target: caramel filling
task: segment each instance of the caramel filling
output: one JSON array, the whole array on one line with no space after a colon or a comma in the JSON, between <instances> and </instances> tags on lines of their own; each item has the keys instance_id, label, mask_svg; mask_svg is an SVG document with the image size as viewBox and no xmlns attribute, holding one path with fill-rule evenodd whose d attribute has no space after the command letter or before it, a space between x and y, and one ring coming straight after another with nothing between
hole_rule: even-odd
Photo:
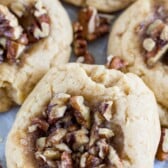
<instances>
[{"instance_id":1,"label":"caramel filling","mask_svg":"<svg viewBox=\"0 0 168 168\"><path fill-rule=\"evenodd\" d=\"M26 6L20 3L15 2L11 4L12 5L8 8L5 6L0 5L0 24L1 22L0 31L0 63L6 62L9 63L19 63L21 58L22 53L26 50L32 45L42 39L47 37L49 35L50 27L50 19L48 15L47 11L40 0L39 0L29 6Z\"/></svg>"},{"instance_id":2,"label":"caramel filling","mask_svg":"<svg viewBox=\"0 0 168 168\"><path fill-rule=\"evenodd\" d=\"M124 139L122 131L120 127L112 122L113 115L112 112L112 101L105 101L101 102L95 107L89 106L89 103L81 96L71 96L67 94L59 93L61 94L56 94L50 102L42 116L37 118L34 118L31 125L28 130L30 134L34 134L38 135L35 141L35 152L34 156L37 162L39 167L61 167L76 168L95 167L99 168L112 167L118 167L120 163L121 156L123 152L123 139Z\"/></svg>"}]
</instances>

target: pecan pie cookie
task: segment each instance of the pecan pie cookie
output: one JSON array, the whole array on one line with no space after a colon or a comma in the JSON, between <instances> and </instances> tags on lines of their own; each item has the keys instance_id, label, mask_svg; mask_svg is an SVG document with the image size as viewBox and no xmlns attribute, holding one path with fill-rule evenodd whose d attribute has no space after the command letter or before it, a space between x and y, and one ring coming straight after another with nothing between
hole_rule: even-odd
<instances>
[{"instance_id":1,"label":"pecan pie cookie","mask_svg":"<svg viewBox=\"0 0 168 168\"><path fill-rule=\"evenodd\" d=\"M103 168L107 167L122 168L143 168L141 167L153 168L154 159L160 137L160 130L159 117L157 111L157 105L153 94L139 78L133 74L124 74L119 71L106 69L105 66L83 65L73 64L59 66L49 71L45 77L40 82L26 100L18 113L16 120L8 137L6 147L7 168L25 168L46 167L53 168L57 167L66 168L81 168L90 167Z\"/></svg>"},{"instance_id":2,"label":"pecan pie cookie","mask_svg":"<svg viewBox=\"0 0 168 168\"><path fill-rule=\"evenodd\" d=\"M100 11L105 12L114 12L125 8L131 4L132 3L136 1L137 0L65 0L63 1L69 2L75 5L80 6L92 6L96 8Z\"/></svg>"},{"instance_id":3,"label":"pecan pie cookie","mask_svg":"<svg viewBox=\"0 0 168 168\"><path fill-rule=\"evenodd\" d=\"M66 12L64 10L59 1L55 0L19 0L15 1L11 0L3 1L1 0L0 3L0 112L8 110L12 105L17 104L22 104L23 101L34 86L49 68L55 65L65 63L69 60L70 50L70 44L72 40L72 30L70 22Z\"/></svg>"},{"instance_id":4,"label":"pecan pie cookie","mask_svg":"<svg viewBox=\"0 0 168 168\"><path fill-rule=\"evenodd\" d=\"M108 55L113 55L109 59L109 64L111 64L112 68L116 67L123 68L127 72L131 72L135 73L140 76L151 89L154 93L157 99L159 106L160 110L160 116L162 124L168 126L168 87L167 83L168 79L168 59L167 55L168 43L168 0L160 0L156 1L152 0L139 0L127 10L122 14L116 22L112 30L110 37L108 49ZM116 57L121 60L116 61Z\"/></svg>"}]
</instances>

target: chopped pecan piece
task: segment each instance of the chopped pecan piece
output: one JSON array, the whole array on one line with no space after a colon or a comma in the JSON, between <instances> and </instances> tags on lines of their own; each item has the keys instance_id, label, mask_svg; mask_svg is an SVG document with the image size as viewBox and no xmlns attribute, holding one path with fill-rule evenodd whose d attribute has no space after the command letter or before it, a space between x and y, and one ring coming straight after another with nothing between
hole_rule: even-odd
<instances>
[{"instance_id":1,"label":"chopped pecan piece","mask_svg":"<svg viewBox=\"0 0 168 168\"><path fill-rule=\"evenodd\" d=\"M110 56L108 59L107 67L110 69L122 70L129 64L127 62L120 58L116 56Z\"/></svg>"},{"instance_id":2,"label":"chopped pecan piece","mask_svg":"<svg viewBox=\"0 0 168 168\"><path fill-rule=\"evenodd\" d=\"M84 39L83 34L83 27L79 22L75 22L73 25L74 35L74 43L73 41L74 52L76 56L82 56L86 54L87 48L87 41Z\"/></svg>"},{"instance_id":3,"label":"chopped pecan piece","mask_svg":"<svg viewBox=\"0 0 168 168\"><path fill-rule=\"evenodd\" d=\"M12 63L16 62L16 61L25 49L25 45L22 45L16 42L12 41L7 41L6 46L6 58L8 59L10 63Z\"/></svg>"},{"instance_id":4,"label":"chopped pecan piece","mask_svg":"<svg viewBox=\"0 0 168 168\"><path fill-rule=\"evenodd\" d=\"M102 124L105 120L105 119L101 113L97 112L95 112L94 117L94 119L96 123L98 126Z\"/></svg>"},{"instance_id":5,"label":"chopped pecan piece","mask_svg":"<svg viewBox=\"0 0 168 168\"><path fill-rule=\"evenodd\" d=\"M80 147L83 145L87 144L89 141L88 132L89 134L88 130L87 130L84 128L80 129L82 130L75 131L71 133L68 134L67 137L69 139L70 143L73 143L73 145L72 145L74 150L80 150Z\"/></svg>"},{"instance_id":6,"label":"chopped pecan piece","mask_svg":"<svg viewBox=\"0 0 168 168\"><path fill-rule=\"evenodd\" d=\"M100 165L102 161L100 158L96 157L93 155L89 155L87 158L86 163L86 167L96 167Z\"/></svg>"},{"instance_id":7,"label":"chopped pecan piece","mask_svg":"<svg viewBox=\"0 0 168 168\"><path fill-rule=\"evenodd\" d=\"M103 137L104 138L111 138L113 135L114 137L114 135L113 131L107 128L99 128L98 133L101 138Z\"/></svg>"},{"instance_id":8,"label":"chopped pecan piece","mask_svg":"<svg viewBox=\"0 0 168 168\"><path fill-rule=\"evenodd\" d=\"M81 96L75 96L70 99L70 103L75 110L74 114L78 122L79 123L83 125L84 127L89 128L90 126L90 110L84 103L84 98Z\"/></svg>"},{"instance_id":9,"label":"chopped pecan piece","mask_svg":"<svg viewBox=\"0 0 168 168\"><path fill-rule=\"evenodd\" d=\"M108 156L109 152L109 146L106 141L105 139L101 139L101 140L97 142L97 144L99 148L99 156L102 160L103 159L107 156Z\"/></svg>"},{"instance_id":10,"label":"chopped pecan piece","mask_svg":"<svg viewBox=\"0 0 168 168\"><path fill-rule=\"evenodd\" d=\"M67 94L63 94L59 93L61 94L56 94L52 99L48 107L47 106L48 119L49 123L55 123L58 119L63 117L66 111L67 107L65 104L69 101L70 96Z\"/></svg>"},{"instance_id":11,"label":"chopped pecan piece","mask_svg":"<svg viewBox=\"0 0 168 168\"><path fill-rule=\"evenodd\" d=\"M100 104L99 109L101 113L107 121L110 121L112 119L112 115L113 113L112 108L113 102L111 101L106 101L104 102L103 102Z\"/></svg>"},{"instance_id":12,"label":"chopped pecan piece","mask_svg":"<svg viewBox=\"0 0 168 168\"><path fill-rule=\"evenodd\" d=\"M157 154L156 156L158 160L163 161L168 160L168 129L166 128L162 128L162 132L160 142L158 149Z\"/></svg>"},{"instance_id":13,"label":"chopped pecan piece","mask_svg":"<svg viewBox=\"0 0 168 168\"><path fill-rule=\"evenodd\" d=\"M62 160L61 164L61 168L73 168L73 164L71 154L67 152L63 152L63 153L61 157L61 162Z\"/></svg>"},{"instance_id":14,"label":"chopped pecan piece","mask_svg":"<svg viewBox=\"0 0 168 168\"><path fill-rule=\"evenodd\" d=\"M35 16L38 17L42 16L48 13L47 12L47 11L44 7L41 0L37 0L37 1L34 6L35 6L35 10L36 9L34 13Z\"/></svg>"},{"instance_id":15,"label":"chopped pecan piece","mask_svg":"<svg viewBox=\"0 0 168 168\"><path fill-rule=\"evenodd\" d=\"M33 118L32 124L36 126L41 130L45 132L48 130L49 126L49 125L45 120L37 118L35 118L34 120Z\"/></svg>"},{"instance_id":16,"label":"chopped pecan piece","mask_svg":"<svg viewBox=\"0 0 168 168\"><path fill-rule=\"evenodd\" d=\"M67 132L65 129L60 128L58 129L51 134L48 138L48 142L50 142L54 144L55 143L59 143L65 136Z\"/></svg>"},{"instance_id":17,"label":"chopped pecan piece","mask_svg":"<svg viewBox=\"0 0 168 168\"><path fill-rule=\"evenodd\" d=\"M45 147L47 142L47 138L46 137L42 137L38 139L37 138L36 144L36 148L39 150L43 150Z\"/></svg>"},{"instance_id":18,"label":"chopped pecan piece","mask_svg":"<svg viewBox=\"0 0 168 168\"><path fill-rule=\"evenodd\" d=\"M55 94L50 102L51 107L53 105L57 105L62 106L66 105L69 100L70 96L69 94L59 93L57 94Z\"/></svg>"},{"instance_id":19,"label":"chopped pecan piece","mask_svg":"<svg viewBox=\"0 0 168 168\"><path fill-rule=\"evenodd\" d=\"M79 13L79 18L78 16L79 21L83 27L84 31L83 30L83 35L88 41L92 41L105 34L109 32L109 27L110 29L109 23L107 19L99 16L96 9L92 7L82 9Z\"/></svg>"},{"instance_id":20,"label":"chopped pecan piece","mask_svg":"<svg viewBox=\"0 0 168 168\"><path fill-rule=\"evenodd\" d=\"M87 157L89 156L89 152L88 154L87 152L83 154L80 159L80 166L81 168L85 168L86 166Z\"/></svg>"},{"instance_id":21,"label":"chopped pecan piece","mask_svg":"<svg viewBox=\"0 0 168 168\"><path fill-rule=\"evenodd\" d=\"M58 150L63 152L64 151L71 153L72 152L70 148L64 143L59 143L61 144L54 144L54 147Z\"/></svg>"},{"instance_id":22,"label":"chopped pecan piece","mask_svg":"<svg viewBox=\"0 0 168 168\"><path fill-rule=\"evenodd\" d=\"M49 148L45 150L43 154L45 157L46 158L50 160L60 159L61 155L61 153L60 152L50 148Z\"/></svg>"}]
</instances>

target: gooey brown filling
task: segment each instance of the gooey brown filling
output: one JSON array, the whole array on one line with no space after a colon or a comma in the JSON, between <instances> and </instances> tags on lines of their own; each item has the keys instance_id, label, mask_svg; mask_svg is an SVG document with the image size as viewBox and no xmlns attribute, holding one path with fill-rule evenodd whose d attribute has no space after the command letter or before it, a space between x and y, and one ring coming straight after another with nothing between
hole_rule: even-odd
<instances>
[{"instance_id":1,"label":"gooey brown filling","mask_svg":"<svg viewBox=\"0 0 168 168\"><path fill-rule=\"evenodd\" d=\"M19 63L21 58L21 54L30 47L30 46L49 35L50 27L50 19L48 15L47 11L40 0L38 0L33 4L28 5L30 6L26 6L20 3L16 2L12 3L10 7L8 8L4 6L0 5L0 59L0 63L6 62L11 63Z\"/></svg>"},{"instance_id":2,"label":"gooey brown filling","mask_svg":"<svg viewBox=\"0 0 168 168\"><path fill-rule=\"evenodd\" d=\"M123 141L124 137L121 128L112 122L112 101L105 101L101 102L95 107L90 107L87 101L81 96L71 96L67 94L59 93L61 94L56 94L50 102L42 117L34 118L31 125L28 130L30 134L36 135L35 144L34 148L35 152L34 156L39 167L51 167L74 168L96 167L98 168L113 167L113 168L117 167L117 158L119 162L121 156L123 152Z\"/></svg>"},{"instance_id":3,"label":"gooey brown filling","mask_svg":"<svg viewBox=\"0 0 168 168\"><path fill-rule=\"evenodd\" d=\"M149 67L153 67L158 61L162 61L164 64L168 64L168 63L165 58L166 56L166 52L168 49L168 20L167 11L163 8L165 7L157 7L154 12L153 17L148 20L151 20L140 24L138 28L139 28L141 38L142 42L142 46L144 54L144 57L146 62Z\"/></svg>"}]
</instances>

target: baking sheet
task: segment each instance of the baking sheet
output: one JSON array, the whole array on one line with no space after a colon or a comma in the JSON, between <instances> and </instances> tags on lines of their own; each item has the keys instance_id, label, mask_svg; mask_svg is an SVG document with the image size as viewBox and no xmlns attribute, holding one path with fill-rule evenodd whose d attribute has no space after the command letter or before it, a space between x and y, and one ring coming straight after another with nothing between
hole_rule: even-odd
<instances>
[{"instance_id":1,"label":"baking sheet","mask_svg":"<svg viewBox=\"0 0 168 168\"><path fill-rule=\"evenodd\" d=\"M6 113L2 114L0 114L0 166L1 164L3 168L6 168L5 159L5 144L8 133L11 128L15 118L16 114L19 109L19 107L15 107L17 108L14 108L10 111ZM99 39L95 42L89 44L89 49L94 56L96 61L96 64L105 64L106 60L106 48L108 40L108 36L106 36ZM76 20L76 13L78 9L70 5L66 4L64 4L64 5L68 12L70 16L72 21ZM168 162L160 162L156 161L155 164L154 168L168 168ZM75 58L72 54L71 61L72 63L75 59Z\"/></svg>"}]
</instances>

